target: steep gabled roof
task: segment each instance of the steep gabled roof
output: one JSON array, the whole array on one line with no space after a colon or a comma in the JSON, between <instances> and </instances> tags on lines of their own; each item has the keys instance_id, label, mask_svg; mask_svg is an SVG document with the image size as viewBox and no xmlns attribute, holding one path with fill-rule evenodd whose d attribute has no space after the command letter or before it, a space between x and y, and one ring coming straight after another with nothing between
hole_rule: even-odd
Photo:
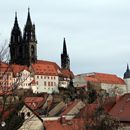
<instances>
[{"instance_id":1,"label":"steep gabled roof","mask_svg":"<svg viewBox=\"0 0 130 130\"><path fill-rule=\"evenodd\" d=\"M24 101L27 106L28 106L33 110L35 110L41 107L42 107L43 103L44 105L45 99L42 97L26 97Z\"/></svg>"},{"instance_id":2,"label":"steep gabled roof","mask_svg":"<svg viewBox=\"0 0 130 130\"><path fill-rule=\"evenodd\" d=\"M123 95L119 100L110 111L109 114L114 117L118 119L120 120L118 121L126 122L130 122L130 93L126 93L128 94Z\"/></svg>"}]
</instances>

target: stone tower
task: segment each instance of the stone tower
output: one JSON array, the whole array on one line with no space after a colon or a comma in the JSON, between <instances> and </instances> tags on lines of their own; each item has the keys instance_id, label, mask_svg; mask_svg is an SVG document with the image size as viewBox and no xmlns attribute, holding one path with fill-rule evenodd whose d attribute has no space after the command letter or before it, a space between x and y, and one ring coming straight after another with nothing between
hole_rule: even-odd
<instances>
[{"instance_id":1,"label":"stone tower","mask_svg":"<svg viewBox=\"0 0 130 130\"><path fill-rule=\"evenodd\" d=\"M26 24L24 29L23 40L23 48L25 49L23 49L24 65L25 65L29 66L31 63L35 63L37 60L37 42L35 34L35 25L33 24L32 23L30 15L30 12L28 8L28 14Z\"/></svg>"},{"instance_id":2,"label":"stone tower","mask_svg":"<svg viewBox=\"0 0 130 130\"><path fill-rule=\"evenodd\" d=\"M124 74L124 80L127 86L127 93L130 93L130 74L129 65L127 63L127 68L125 73Z\"/></svg>"},{"instance_id":3,"label":"stone tower","mask_svg":"<svg viewBox=\"0 0 130 130\"><path fill-rule=\"evenodd\" d=\"M66 41L64 37L63 46L63 51L61 55L61 67L62 69L66 69L70 70L70 61L69 57L67 53Z\"/></svg>"},{"instance_id":4,"label":"stone tower","mask_svg":"<svg viewBox=\"0 0 130 130\"><path fill-rule=\"evenodd\" d=\"M18 25L17 16L16 14L15 19L14 26L11 33L11 38L9 48L10 46L10 63L14 64L25 65L30 66L31 64L36 62L37 60L37 42L35 32L35 25L33 24L32 23L30 15L30 11L28 8L28 14L26 23L24 29L23 34L23 38L19 27Z\"/></svg>"},{"instance_id":5,"label":"stone tower","mask_svg":"<svg viewBox=\"0 0 130 130\"><path fill-rule=\"evenodd\" d=\"M20 64L22 59L22 34L18 24L17 15L17 13L15 13L15 19L13 28L11 32L10 45L9 43L10 51L10 63L15 64L13 63L17 64Z\"/></svg>"}]
</instances>

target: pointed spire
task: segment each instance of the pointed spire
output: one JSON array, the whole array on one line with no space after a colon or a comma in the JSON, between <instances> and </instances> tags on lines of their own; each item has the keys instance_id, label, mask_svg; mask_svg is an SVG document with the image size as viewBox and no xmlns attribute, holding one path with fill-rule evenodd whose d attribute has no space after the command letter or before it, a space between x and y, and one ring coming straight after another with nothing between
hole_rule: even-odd
<instances>
[{"instance_id":1,"label":"pointed spire","mask_svg":"<svg viewBox=\"0 0 130 130\"><path fill-rule=\"evenodd\" d=\"M28 16L27 17L26 26L30 25L31 27L32 25L30 14L30 8L28 8Z\"/></svg>"},{"instance_id":2,"label":"pointed spire","mask_svg":"<svg viewBox=\"0 0 130 130\"><path fill-rule=\"evenodd\" d=\"M63 46L63 54L66 54L67 56L67 52L66 41L64 37Z\"/></svg>"},{"instance_id":3,"label":"pointed spire","mask_svg":"<svg viewBox=\"0 0 130 130\"><path fill-rule=\"evenodd\" d=\"M127 68L125 73L124 74L124 79L130 78L130 74L129 65L127 63Z\"/></svg>"},{"instance_id":4,"label":"pointed spire","mask_svg":"<svg viewBox=\"0 0 130 130\"><path fill-rule=\"evenodd\" d=\"M19 29L19 27L17 17L17 12L15 12L15 16L14 27L15 28Z\"/></svg>"},{"instance_id":5,"label":"pointed spire","mask_svg":"<svg viewBox=\"0 0 130 130\"><path fill-rule=\"evenodd\" d=\"M127 62L127 71L129 71L129 66Z\"/></svg>"},{"instance_id":6,"label":"pointed spire","mask_svg":"<svg viewBox=\"0 0 130 130\"><path fill-rule=\"evenodd\" d=\"M67 53L66 41L64 37L63 44L63 53L61 55L61 67L62 69L66 69L70 70L70 61L69 57Z\"/></svg>"}]
</instances>

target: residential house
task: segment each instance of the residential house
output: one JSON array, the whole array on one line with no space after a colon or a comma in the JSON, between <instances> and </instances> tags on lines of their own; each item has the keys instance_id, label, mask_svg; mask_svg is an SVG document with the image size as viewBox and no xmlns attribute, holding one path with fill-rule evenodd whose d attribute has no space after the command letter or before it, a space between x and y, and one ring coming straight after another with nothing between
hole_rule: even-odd
<instances>
[{"instance_id":1,"label":"residential house","mask_svg":"<svg viewBox=\"0 0 130 130\"><path fill-rule=\"evenodd\" d=\"M25 104L19 112L18 115L20 115L24 121L22 125L18 130L44 130L43 124L43 120L29 107Z\"/></svg>"}]
</instances>

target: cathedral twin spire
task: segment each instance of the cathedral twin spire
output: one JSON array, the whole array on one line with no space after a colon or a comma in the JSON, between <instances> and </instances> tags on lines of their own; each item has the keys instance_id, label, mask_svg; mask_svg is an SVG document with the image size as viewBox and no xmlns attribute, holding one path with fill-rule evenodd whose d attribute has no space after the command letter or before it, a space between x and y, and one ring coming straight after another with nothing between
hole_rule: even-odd
<instances>
[{"instance_id":1,"label":"cathedral twin spire","mask_svg":"<svg viewBox=\"0 0 130 130\"><path fill-rule=\"evenodd\" d=\"M35 63L37 59L37 56L36 51L37 53L36 46L36 42L37 44L35 33L35 25L32 24L30 13L30 10L28 9L27 21L26 22L23 33L23 38L22 35L21 30L20 30L17 17L17 13L15 13L15 19L13 28L11 33L10 46L9 44L10 50L10 56L11 54L10 59L11 57L10 62L11 63L12 63L24 65L28 65L28 67L31 63Z\"/></svg>"},{"instance_id":2,"label":"cathedral twin spire","mask_svg":"<svg viewBox=\"0 0 130 130\"><path fill-rule=\"evenodd\" d=\"M26 22L23 33L23 38L22 35L21 30L20 30L17 17L17 13L15 13L15 19L13 28L11 34L11 38L9 46L10 48L10 63L15 64L25 65L29 66L37 61L37 43L35 33L35 26L36 25L32 24L30 13L30 10L28 9L27 21ZM70 70L70 61L69 57L67 53L66 41L64 37L63 46L63 51L61 55L61 68L64 69Z\"/></svg>"}]
</instances>

